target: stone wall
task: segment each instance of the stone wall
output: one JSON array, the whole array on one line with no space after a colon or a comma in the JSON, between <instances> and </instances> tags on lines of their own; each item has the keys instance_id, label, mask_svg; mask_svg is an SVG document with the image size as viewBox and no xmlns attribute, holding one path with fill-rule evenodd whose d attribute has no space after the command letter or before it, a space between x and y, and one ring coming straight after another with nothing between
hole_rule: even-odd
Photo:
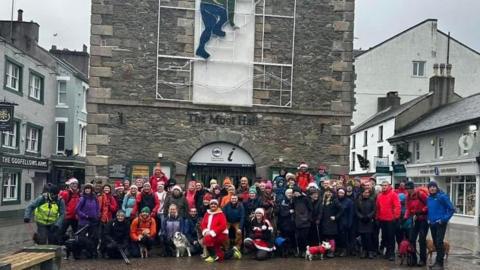
<instances>
[{"instance_id":1,"label":"stone wall","mask_svg":"<svg viewBox=\"0 0 480 270\"><path fill-rule=\"evenodd\" d=\"M302 160L315 164L321 162L337 166L339 172L348 173L348 152L353 81L352 61L354 0L297 0L294 41L292 32L281 30L293 26L293 21L273 17L266 19L263 54L265 62L284 63L292 62L291 45L295 41L293 60L293 108L275 108L261 107L245 108L222 106L200 106L189 103L160 101L156 96L156 86L157 44L159 54L169 54L193 56L194 0L161 0L162 5L185 7L186 10L160 9L162 28L158 29L159 0L92 0L91 54L90 87L88 102L87 178L106 175L109 164L125 163L137 156L146 159L154 159L160 148L172 161L186 164L192 153L207 142L221 139L242 146L253 155L258 167L268 167L281 151L293 165ZM262 115L262 119L256 127L190 126L186 113L192 111L208 111ZM265 13L288 16L293 12L293 1L265 0ZM280 95L268 92L254 91L254 104L274 104L279 102ZM189 88L173 88L163 91L170 98L186 99ZM189 81L179 73L159 72L159 79L175 80L180 83ZM256 34L255 60L261 55L261 41ZM159 63L159 67L183 63L177 59L169 62ZM257 8L257 13L263 12L263 6ZM272 69L274 75L280 71ZM281 95L287 99L289 93Z\"/></svg>"}]
</instances>

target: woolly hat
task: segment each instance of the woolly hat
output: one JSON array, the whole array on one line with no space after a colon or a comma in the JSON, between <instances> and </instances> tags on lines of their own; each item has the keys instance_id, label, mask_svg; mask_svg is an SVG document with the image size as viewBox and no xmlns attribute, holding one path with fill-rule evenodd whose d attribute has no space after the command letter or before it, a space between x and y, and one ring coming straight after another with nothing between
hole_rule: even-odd
<instances>
[{"instance_id":1,"label":"woolly hat","mask_svg":"<svg viewBox=\"0 0 480 270\"><path fill-rule=\"evenodd\" d=\"M265 212L263 208L258 208L255 210L255 214L259 213L263 215L265 215Z\"/></svg>"},{"instance_id":2,"label":"woolly hat","mask_svg":"<svg viewBox=\"0 0 480 270\"><path fill-rule=\"evenodd\" d=\"M293 193L293 189L290 188L285 190L285 195L287 195L287 193Z\"/></svg>"},{"instance_id":3,"label":"woolly hat","mask_svg":"<svg viewBox=\"0 0 480 270\"><path fill-rule=\"evenodd\" d=\"M211 199L209 202L209 204L217 204L218 206L219 203L217 199Z\"/></svg>"},{"instance_id":4,"label":"woolly hat","mask_svg":"<svg viewBox=\"0 0 480 270\"><path fill-rule=\"evenodd\" d=\"M138 190L138 187L135 185L130 185L129 189L130 187L130 189L135 188Z\"/></svg>"},{"instance_id":5,"label":"woolly hat","mask_svg":"<svg viewBox=\"0 0 480 270\"><path fill-rule=\"evenodd\" d=\"M211 186L214 184L218 184L217 180L215 179L211 179L209 183L210 183L210 187Z\"/></svg>"},{"instance_id":6,"label":"woolly hat","mask_svg":"<svg viewBox=\"0 0 480 270\"><path fill-rule=\"evenodd\" d=\"M150 214L150 208L147 206L146 206L141 209L141 213L145 213Z\"/></svg>"},{"instance_id":7,"label":"woolly hat","mask_svg":"<svg viewBox=\"0 0 480 270\"><path fill-rule=\"evenodd\" d=\"M75 178L71 178L69 179L64 183L68 185L76 183L77 184L80 182Z\"/></svg>"},{"instance_id":8,"label":"woolly hat","mask_svg":"<svg viewBox=\"0 0 480 270\"><path fill-rule=\"evenodd\" d=\"M308 169L308 164L304 162L301 162L298 167L298 169L299 169L303 168Z\"/></svg>"},{"instance_id":9,"label":"woolly hat","mask_svg":"<svg viewBox=\"0 0 480 270\"><path fill-rule=\"evenodd\" d=\"M117 181L115 181L114 184L114 188L115 190L124 189L124 187L121 181L119 180Z\"/></svg>"},{"instance_id":10,"label":"woolly hat","mask_svg":"<svg viewBox=\"0 0 480 270\"><path fill-rule=\"evenodd\" d=\"M307 185L307 190L311 188L314 188L318 190L319 189L318 185L314 182L312 182Z\"/></svg>"},{"instance_id":11,"label":"woolly hat","mask_svg":"<svg viewBox=\"0 0 480 270\"><path fill-rule=\"evenodd\" d=\"M256 194L257 194L257 191L255 186L253 186L249 188L249 194L253 194L251 193Z\"/></svg>"},{"instance_id":12,"label":"woolly hat","mask_svg":"<svg viewBox=\"0 0 480 270\"><path fill-rule=\"evenodd\" d=\"M265 188L268 189L272 189L272 182L271 181L267 181L265 185Z\"/></svg>"},{"instance_id":13,"label":"woolly hat","mask_svg":"<svg viewBox=\"0 0 480 270\"><path fill-rule=\"evenodd\" d=\"M212 198L212 193L211 195L208 191L207 193L205 193L203 197L203 201L208 201L209 203Z\"/></svg>"},{"instance_id":14,"label":"woolly hat","mask_svg":"<svg viewBox=\"0 0 480 270\"><path fill-rule=\"evenodd\" d=\"M405 188L408 189L414 189L415 185L414 187L414 182L413 181L409 181L405 184Z\"/></svg>"},{"instance_id":15,"label":"woolly hat","mask_svg":"<svg viewBox=\"0 0 480 270\"><path fill-rule=\"evenodd\" d=\"M287 181L291 179L295 180L296 177L295 176L293 173L287 173L286 176Z\"/></svg>"},{"instance_id":16,"label":"woolly hat","mask_svg":"<svg viewBox=\"0 0 480 270\"><path fill-rule=\"evenodd\" d=\"M438 186L437 182L433 181L430 181L427 186L428 188L432 187L436 187L438 190Z\"/></svg>"},{"instance_id":17,"label":"woolly hat","mask_svg":"<svg viewBox=\"0 0 480 270\"><path fill-rule=\"evenodd\" d=\"M223 186L230 185L232 185L232 183L230 179L229 178L225 178L223 182Z\"/></svg>"},{"instance_id":18,"label":"woolly hat","mask_svg":"<svg viewBox=\"0 0 480 270\"><path fill-rule=\"evenodd\" d=\"M172 192L175 190L177 190L181 192L182 192L182 188L178 185L176 185L172 187Z\"/></svg>"},{"instance_id":19,"label":"woolly hat","mask_svg":"<svg viewBox=\"0 0 480 270\"><path fill-rule=\"evenodd\" d=\"M94 188L93 185L91 183L86 183L83 188L83 190L88 189L94 190L92 189Z\"/></svg>"}]
</instances>

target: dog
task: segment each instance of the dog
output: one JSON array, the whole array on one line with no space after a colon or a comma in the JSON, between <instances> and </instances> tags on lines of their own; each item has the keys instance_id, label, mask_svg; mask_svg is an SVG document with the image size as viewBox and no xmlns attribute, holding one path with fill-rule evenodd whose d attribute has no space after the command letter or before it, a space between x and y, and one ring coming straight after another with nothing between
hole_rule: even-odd
<instances>
[{"instance_id":1,"label":"dog","mask_svg":"<svg viewBox=\"0 0 480 270\"><path fill-rule=\"evenodd\" d=\"M313 247L307 246L306 248L306 252L305 259L307 260L312 261L315 256L318 255L319 255L321 260L325 259L324 258L324 256L331 248L331 246L329 242L325 242L324 240L321 245L317 246L311 246Z\"/></svg>"},{"instance_id":2,"label":"dog","mask_svg":"<svg viewBox=\"0 0 480 270\"><path fill-rule=\"evenodd\" d=\"M188 257L191 257L191 246L188 240L185 235L179 232L175 232L173 238L173 243L175 247L176 251L176 257L179 257L184 255L185 254L185 250L188 255Z\"/></svg>"},{"instance_id":3,"label":"dog","mask_svg":"<svg viewBox=\"0 0 480 270\"><path fill-rule=\"evenodd\" d=\"M147 247L145 245L141 244L139 244L140 254L142 259L147 258L149 257L149 253Z\"/></svg>"},{"instance_id":4,"label":"dog","mask_svg":"<svg viewBox=\"0 0 480 270\"><path fill-rule=\"evenodd\" d=\"M399 255L401 259L400 265L403 265L405 259L414 252L414 250L412 246L408 240L406 239L405 239L401 241L399 247Z\"/></svg>"},{"instance_id":5,"label":"dog","mask_svg":"<svg viewBox=\"0 0 480 270\"><path fill-rule=\"evenodd\" d=\"M432 262L432 257L434 252L436 252L436 249L432 239L427 239L426 242L427 253L428 255L430 265ZM445 260L447 260L449 255L450 247L449 242L445 240L443 243L444 247L445 255Z\"/></svg>"}]
</instances>

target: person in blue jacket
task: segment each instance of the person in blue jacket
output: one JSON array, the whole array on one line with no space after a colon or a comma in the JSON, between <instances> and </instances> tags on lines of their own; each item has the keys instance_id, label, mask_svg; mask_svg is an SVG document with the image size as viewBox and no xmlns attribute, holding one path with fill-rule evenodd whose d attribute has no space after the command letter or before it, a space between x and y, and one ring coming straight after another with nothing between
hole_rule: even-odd
<instances>
[{"instance_id":1,"label":"person in blue jacket","mask_svg":"<svg viewBox=\"0 0 480 270\"><path fill-rule=\"evenodd\" d=\"M346 192L344 188L339 188L337 191L337 197L344 210L343 214L338 222L339 230L339 234L337 235L338 249L338 257L344 257L351 253L353 249L353 234L350 234L351 229L352 230L354 214L355 214L353 201L346 196Z\"/></svg>"},{"instance_id":2,"label":"person in blue jacket","mask_svg":"<svg viewBox=\"0 0 480 270\"><path fill-rule=\"evenodd\" d=\"M428 224L429 222L432 237L437 253L435 263L431 267L432 270L443 270L444 256L445 251L443 243L448 223L450 219L454 214L455 210L447 194L446 194L439 189L438 185L434 180L428 183L429 196L427 200L428 214Z\"/></svg>"},{"instance_id":3,"label":"person in blue jacket","mask_svg":"<svg viewBox=\"0 0 480 270\"><path fill-rule=\"evenodd\" d=\"M233 250L235 259L241 259L241 255L240 251L242 243L242 229L244 228L245 214L245 210L243 204L239 200L237 195L232 195L229 203L224 206L223 211L226 217L227 221L227 226L229 230L234 231L234 245L229 245Z\"/></svg>"}]
</instances>

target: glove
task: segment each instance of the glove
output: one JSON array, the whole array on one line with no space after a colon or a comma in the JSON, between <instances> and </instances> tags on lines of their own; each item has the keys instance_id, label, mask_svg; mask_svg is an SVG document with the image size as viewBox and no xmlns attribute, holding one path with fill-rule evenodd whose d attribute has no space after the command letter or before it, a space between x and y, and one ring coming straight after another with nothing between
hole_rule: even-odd
<instances>
[{"instance_id":1,"label":"glove","mask_svg":"<svg viewBox=\"0 0 480 270\"><path fill-rule=\"evenodd\" d=\"M335 216L331 216L330 219L333 221L335 221Z\"/></svg>"},{"instance_id":2,"label":"glove","mask_svg":"<svg viewBox=\"0 0 480 270\"><path fill-rule=\"evenodd\" d=\"M30 222L30 218L24 218L24 223L29 223Z\"/></svg>"},{"instance_id":3,"label":"glove","mask_svg":"<svg viewBox=\"0 0 480 270\"><path fill-rule=\"evenodd\" d=\"M267 228L266 224L265 226L264 224L261 228L262 230L266 230Z\"/></svg>"},{"instance_id":4,"label":"glove","mask_svg":"<svg viewBox=\"0 0 480 270\"><path fill-rule=\"evenodd\" d=\"M294 209L290 209L290 213L293 214L295 212Z\"/></svg>"},{"instance_id":5,"label":"glove","mask_svg":"<svg viewBox=\"0 0 480 270\"><path fill-rule=\"evenodd\" d=\"M208 233L211 237L215 237L216 235L217 234L213 231L209 231Z\"/></svg>"}]
</instances>

